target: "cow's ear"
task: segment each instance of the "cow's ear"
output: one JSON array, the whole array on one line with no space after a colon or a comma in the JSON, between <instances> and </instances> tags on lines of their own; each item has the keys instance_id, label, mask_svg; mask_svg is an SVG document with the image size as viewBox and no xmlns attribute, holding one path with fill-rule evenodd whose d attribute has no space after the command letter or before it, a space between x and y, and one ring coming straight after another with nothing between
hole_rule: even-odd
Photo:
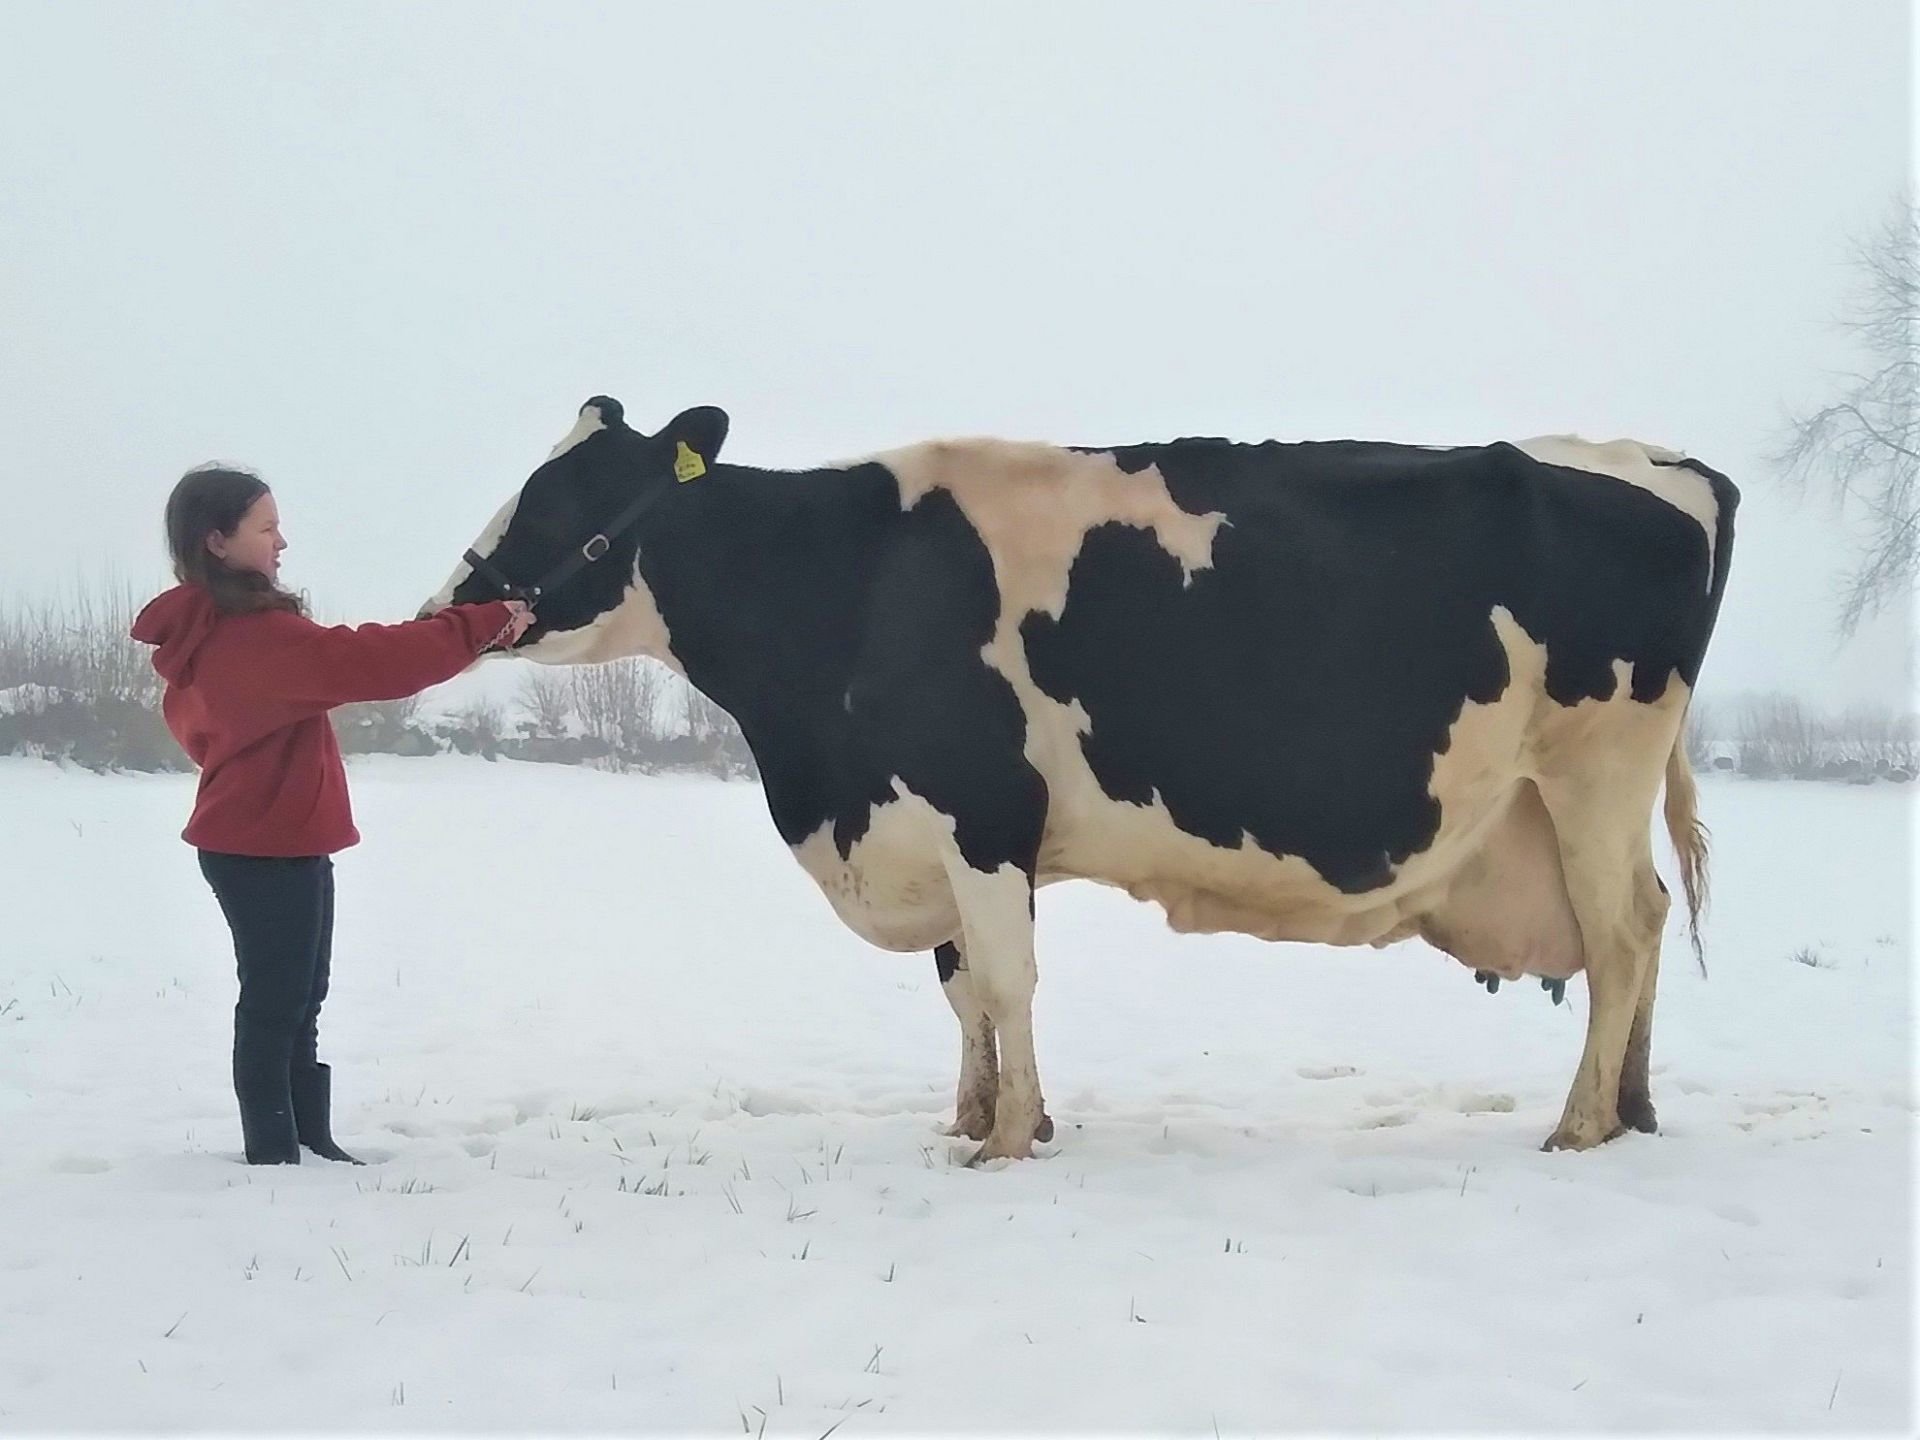
<instances>
[{"instance_id":1,"label":"cow's ear","mask_svg":"<svg viewBox=\"0 0 1920 1440\"><path fill-rule=\"evenodd\" d=\"M689 455L703 466L712 464L716 459L728 433L729 419L725 412L717 407L701 406L687 410L675 417L661 433L661 437L668 443L676 457L676 464L684 469L689 463L685 457Z\"/></svg>"},{"instance_id":2,"label":"cow's ear","mask_svg":"<svg viewBox=\"0 0 1920 1440\"><path fill-rule=\"evenodd\" d=\"M611 429L625 427L624 408L619 400L605 395L596 395L591 397L581 405L580 413L584 414L589 407L598 410L602 426Z\"/></svg>"}]
</instances>

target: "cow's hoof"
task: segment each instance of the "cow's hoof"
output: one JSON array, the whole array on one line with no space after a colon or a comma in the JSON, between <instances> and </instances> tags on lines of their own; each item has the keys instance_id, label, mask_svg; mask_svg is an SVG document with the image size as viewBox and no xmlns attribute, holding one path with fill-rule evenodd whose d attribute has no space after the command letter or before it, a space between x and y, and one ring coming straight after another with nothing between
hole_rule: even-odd
<instances>
[{"instance_id":1,"label":"cow's hoof","mask_svg":"<svg viewBox=\"0 0 1920 1440\"><path fill-rule=\"evenodd\" d=\"M975 1168L992 1160L1024 1160L1032 1158L1032 1140L1015 1141L998 1137L990 1136L986 1142L966 1163L967 1168Z\"/></svg>"},{"instance_id":2,"label":"cow's hoof","mask_svg":"<svg viewBox=\"0 0 1920 1440\"><path fill-rule=\"evenodd\" d=\"M957 1116L953 1123L944 1127L941 1133L950 1138L966 1138L978 1141L984 1141L992 1131L992 1116L976 1114L968 1116Z\"/></svg>"},{"instance_id":3,"label":"cow's hoof","mask_svg":"<svg viewBox=\"0 0 1920 1440\"><path fill-rule=\"evenodd\" d=\"M979 1141L985 1141L993 1130L997 1106L995 1089L991 1085L975 1088L963 1093L956 1102L954 1122L943 1131L948 1137L963 1137Z\"/></svg>"},{"instance_id":4,"label":"cow's hoof","mask_svg":"<svg viewBox=\"0 0 1920 1440\"><path fill-rule=\"evenodd\" d=\"M1658 1124L1655 1110L1650 1100L1644 1097L1636 1099L1623 1097L1619 1105L1620 1117L1624 1127L1640 1133L1649 1134L1658 1134Z\"/></svg>"},{"instance_id":5,"label":"cow's hoof","mask_svg":"<svg viewBox=\"0 0 1920 1440\"><path fill-rule=\"evenodd\" d=\"M1616 1123L1611 1129L1563 1124L1549 1137L1542 1147L1543 1151L1550 1152L1563 1150L1582 1151L1594 1148L1626 1133L1624 1126Z\"/></svg>"},{"instance_id":6,"label":"cow's hoof","mask_svg":"<svg viewBox=\"0 0 1920 1440\"><path fill-rule=\"evenodd\" d=\"M1035 1134L1035 1141L1042 1143L1050 1142L1053 1138L1055 1133L1054 1123L1050 1116L1043 1113Z\"/></svg>"}]
</instances>

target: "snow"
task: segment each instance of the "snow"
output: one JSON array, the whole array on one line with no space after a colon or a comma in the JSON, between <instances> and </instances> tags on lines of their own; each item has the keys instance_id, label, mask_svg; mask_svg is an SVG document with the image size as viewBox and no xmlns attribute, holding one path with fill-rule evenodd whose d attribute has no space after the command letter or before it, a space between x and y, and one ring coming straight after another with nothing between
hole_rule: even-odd
<instances>
[{"instance_id":1,"label":"snow","mask_svg":"<svg viewBox=\"0 0 1920 1440\"><path fill-rule=\"evenodd\" d=\"M7 876L0 1012L0 1429L621 1430L853 1437L910 1431L1653 1430L1910 1430L1912 1423L1911 809L1906 790L1702 779L1717 889L1703 980L1673 928L1654 1039L1661 1133L1582 1154L1542 1154L1582 1045L1584 985L1558 1009L1532 984L1486 995L1460 966L1415 943L1377 953L1171 935L1153 910L1088 885L1043 894L1037 1043L1058 1139L1034 1162L967 1171L936 1127L950 1116L959 1038L927 957L882 955L845 932L780 845L754 787L465 759L369 758L352 775L365 844L339 858L340 919L322 1047L336 1067L336 1133L373 1165L245 1168L226 1078L233 968L218 913L178 835L192 777L97 776L30 760L0 760L0 862Z\"/></svg>"}]
</instances>

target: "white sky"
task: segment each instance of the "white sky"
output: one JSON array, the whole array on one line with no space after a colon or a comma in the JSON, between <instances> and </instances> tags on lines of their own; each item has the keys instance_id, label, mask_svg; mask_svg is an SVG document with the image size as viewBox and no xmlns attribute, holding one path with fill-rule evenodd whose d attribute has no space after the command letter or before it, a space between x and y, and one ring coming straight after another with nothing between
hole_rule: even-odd
<instances>
[{"instance_id":1,"label":"white sky","mask_svg":"<svg viewBox=\"0 0 1920 1440\"><path fill-rule=\"evenodd\" d=\"M1792 688L1826 704L1907 699L1914 646L1902 613L1837 652L1830 624L1842 526L1824 503L1790 504L1762 464L1787 408L1818 402L1850 355L1838 330L1849 237L1872 227L1913 168L1913 23L1906 3L1404 3L1110 4L1047 5L10 5L0 11L0 594L33 595L106 571L160 584L160 505L181 469L214 457L257 467L277 490L291 545L286 574L335 619L409 615L593 392L617 394L646 430L690 404L720 404L734 417L729 459L791 467L955 432L1110 444L1191 434L1457 442L1565 431L1668 443L1731 473L1745 491L1732 587L1705 689Z\"/></svg>"}]
</instances>

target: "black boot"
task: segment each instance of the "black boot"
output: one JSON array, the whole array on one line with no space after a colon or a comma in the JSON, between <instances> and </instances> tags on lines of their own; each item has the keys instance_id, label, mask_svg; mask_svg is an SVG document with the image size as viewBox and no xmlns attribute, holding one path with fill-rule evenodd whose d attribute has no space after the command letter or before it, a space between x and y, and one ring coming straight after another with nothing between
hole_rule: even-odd
<instances>
[{"instance_id":1,"label":"black boot","mask_svg":"<svg viewBox=\"0 0 1920 1440\"><path fill-rule=\"evenodd\" d=\"M330 1067L322 1062L309 1066L296 1066L291 1073L292 1103L298 1141L323 1159L359 1165L364 1163L343 1150L334 1142L330 1132Z\"/></svg>"},{"instance_id":2,"label":"black boot","mask_svg":"<svg viewBox=\"0 0 1920 1440\"><path fill-rule=\"evenodd\" d=\"M289 1079L284 1063L262 1063L236 1052L233 1070L234 1086L239 1107L246 1161L252 1165L301 1163Z\"/></svg>"}]
</instances>

